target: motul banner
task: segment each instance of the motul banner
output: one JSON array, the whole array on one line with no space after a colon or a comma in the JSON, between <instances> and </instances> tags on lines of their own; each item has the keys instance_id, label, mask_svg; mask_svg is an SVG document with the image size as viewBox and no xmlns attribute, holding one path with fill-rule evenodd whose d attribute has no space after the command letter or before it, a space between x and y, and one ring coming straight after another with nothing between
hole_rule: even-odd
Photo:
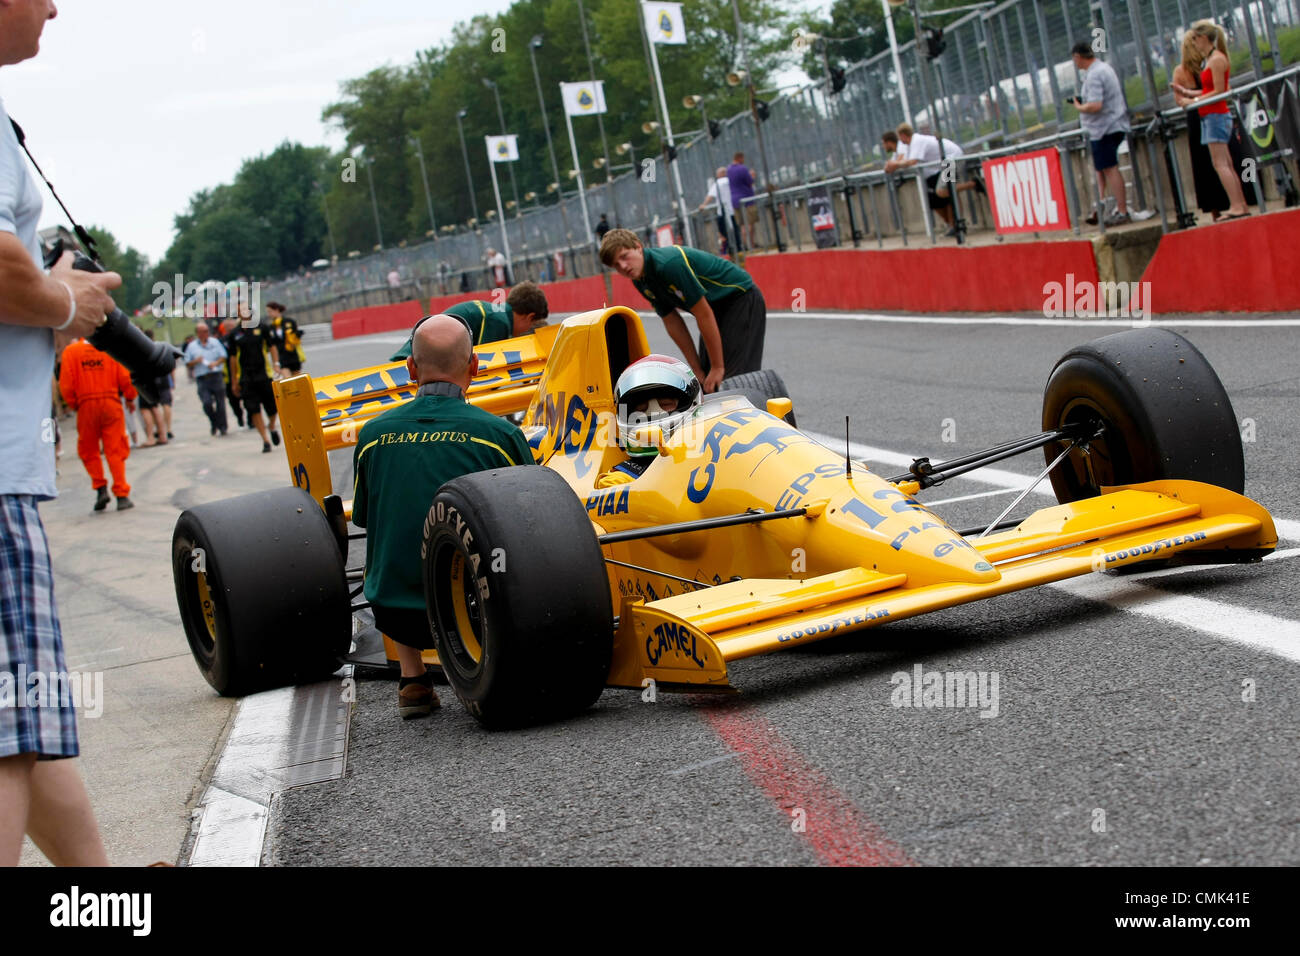
<instances>
[{"instance_id":1,"label":"motul banner","mask_svg":"<svg viewBox=\"0 0 1300 956\"><path fill-rule=\"evenodd\" d=\"M1002 234L1065 230L1071 229L1059 155L1054 148L983 161L982 170L994 216L996 231Z\"/></svg>"}]
</instances>

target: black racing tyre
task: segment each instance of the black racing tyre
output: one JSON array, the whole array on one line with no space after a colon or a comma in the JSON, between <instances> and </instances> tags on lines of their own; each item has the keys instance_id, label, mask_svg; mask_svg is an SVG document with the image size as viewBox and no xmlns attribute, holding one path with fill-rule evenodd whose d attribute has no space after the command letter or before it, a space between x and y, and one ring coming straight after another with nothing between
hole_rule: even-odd
<instances>
[{"instance_id":1,"label":"black racing tyre","mask_svg":"<svg viewBox=\"0 0 1300 956\"><path fill-rule=\"evenodd\" d=\"M444 674L464 706L485 728L504 728L562 718L585 710L600 696L609 672L614 630L609 581L595 531L578 497L559 474L541 466L522 466L470 474L445 483L437 493L424 526L423 567L427 610Z\"/></svg>"},{"instance_id":2,"label":"black racing tyre","mask_svg":"<svg viewBox=\"0 0 1300 956\"><path fill-rule=\"evenodd\" d=\"M1163 328L1125 330L1073 348L1057 362L1045 387L1042 426L1048 431L1081 421L1098 421L1104 425L1103 435L1091 442L1088 455L1077 449L1050 474L1057 501L1066 503L1097 495L1101 486L1130 484L1162 479L1185 479L1210 483L1241 494L1244 487L1244 462L1237 420L1224 386L1204 356L1183 336ZM1046 462L1050 463L1068 446L1063 441L1045 445Z\"/></svg>"},{"instance_id":3,"label":"black racing tyre","mask_svg":"<svg viewBox=\"0 0 1300 956\"><path fill-rule=\"evenodd\" d=\"M345 570L331 527L319 505L300 488L282 488L195 506L181 513L173 533L172 564L178 607L192 654L207 682L223 696L240 696L263 689L323 679L338 668L351 640L351 609Z\"/></svg>"},{"instance_id":4,"label":"black racing tyre","mask_svg":"<svg viewBox=\"0 0 1300 956\"><path fill-rule=\"evenodd\" d=\"M771 369L762 369L758 371L743 373L724 379L719 387L719 392L737 392L745 395L756 408L766 411L766 401L770 398L789 398L789 392L779 373ZM785 421L793 427L797 427L793 408L785 417Z\"/></svg>"}]
</instances>

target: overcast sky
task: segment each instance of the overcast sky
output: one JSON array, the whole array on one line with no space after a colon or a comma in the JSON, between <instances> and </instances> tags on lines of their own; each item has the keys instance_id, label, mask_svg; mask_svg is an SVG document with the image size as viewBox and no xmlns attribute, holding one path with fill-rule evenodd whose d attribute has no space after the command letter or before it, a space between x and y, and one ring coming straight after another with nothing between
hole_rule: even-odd
<instances>
[{"instance_id":1,"label":"overcast sky","mask_svg":"<svg viewBox=\"0 0 1300 956\"><path fill-rule=\"evenodd\" d=\"M58 17L46 25L38 57L0 70L0 97L26 133L29 147L74 215L84 223L98 223L157 261L173 240L172 220L197 190L232 180L242 160L271 150L285 139L340 148L343 136L320 122L321 108L338 98L339 83L387 63L405 65L421 50L449 40L453 23L508 9L508 0L99 0L57 0ZM42 227L63 222L57 206L47 194ZM789 0L801 8L828 8L830 0Z\"/></svg>"}]
</instances>

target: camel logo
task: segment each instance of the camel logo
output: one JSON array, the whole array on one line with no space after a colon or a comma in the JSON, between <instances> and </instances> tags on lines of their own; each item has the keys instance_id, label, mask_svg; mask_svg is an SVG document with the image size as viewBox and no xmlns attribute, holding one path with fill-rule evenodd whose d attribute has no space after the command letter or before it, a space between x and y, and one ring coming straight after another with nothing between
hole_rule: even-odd
<instances>
[{"instance_id":1,"label":"camel logo","mask_svg":"<svg viewBox=\"0 0 1300 956\"><path fill-rule=\"evenodd\" d=\"M749 442L733 444L724 456L724 460L739 454L743 454L764 445L770 446L777 452L781 451L790 445L807 442L811 440L796 431L782 426L774 425L764 429L754 438Z\"/></svg>"}]
</instances>

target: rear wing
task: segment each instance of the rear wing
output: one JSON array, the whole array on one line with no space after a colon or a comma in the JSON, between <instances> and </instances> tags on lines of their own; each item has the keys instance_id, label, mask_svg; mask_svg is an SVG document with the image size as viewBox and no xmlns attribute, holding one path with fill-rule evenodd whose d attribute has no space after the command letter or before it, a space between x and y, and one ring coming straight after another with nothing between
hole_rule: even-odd
<instances>
[{"instance_id":1,"label":"rear wing","mask_svg":"<svg viewBox=\"0 0 1300 956\"><path fill-rule=\"evenodd\" d=\"M334 493L328 452L355 445L361 427L369 420L414 398L416 389L403 362L393 362L315 378L305 372L273 383L291 480L323 506L324 498ZM503 415L526 411L545 367L560 326L540 326L530 334L477 347L479 370L467 391L467 401L493 414Z\"/></svg>"}]
</instances>

